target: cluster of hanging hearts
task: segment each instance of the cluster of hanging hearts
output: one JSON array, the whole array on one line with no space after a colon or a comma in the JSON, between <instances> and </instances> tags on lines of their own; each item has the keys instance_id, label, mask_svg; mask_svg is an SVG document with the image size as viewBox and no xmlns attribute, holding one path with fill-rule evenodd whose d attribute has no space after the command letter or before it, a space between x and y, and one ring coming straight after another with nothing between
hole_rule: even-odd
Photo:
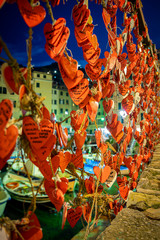
<instances>
[{"instance_id":1,"label":"cluster of hanging hearts","mask_svg":"<svg viewBox=\"0 0 160 240\"><path fill-rule=\"evenodd\" d=\"M74 139L77 151L71 153L68 144L68 134L67 129L63 129L61 123L57 122L54 117L44 105L40 110L40 117L25 114L31 110L27 104L31 104L28 99L30 92L27 86L27 69L11 66L6 63L2 64L2 74L9 92L14 92L19 95L23 118L22 132L19 136L26 142L25 151L32 162L39 168L45 179L44 186L47 194L57 210L60 211L63 205L62 229L67 219L73 228L82 215L87 222L91 222L91 203L85 200L75 201L71 206L63 200L68 187L68 179L59 177L58 172L64 173L67 168L83 184L80 195L88 194L93 196L97 193L103 195L103 184L110 187L110 179L117 179L121 200L126 201L129 191L136 188L140 169L144 167L152 156L155 144L157 144L159 136L159 106L157 102L160 84L156 66L157 55L151 52L143 46L143 40L147 35L147 27L140 36L137 12L140 7L139 0L135 0L135 4L126 0L119 0L97 1L103 6L102 16L107 33L110 51L104 51L104 57L100 59L101 51L97 37L93 32L94 28L92 17L86 1L82 0L72 9L72 15L75 28L74 32L78 47L82 47L83 56L86 61L85 71L92 82L92 88L89 88L89 80L84 77L84 73L78 69L78 62L66 52L66 48L70 33L65 19L61 18L45 24L43 31L46 40L45 49L50 58L58 62L59 69L70 96L74 103L79 106L79 110L70 112L71 126L74 130ZM95 137L101 160L99 166L93 166L94 175L84 179L76 173L77 169L84 171L82 148L87 136L87 128L89 124L89 118L94 123L101 99L106 116L106 127L119 145L119 152L112 156L110 149L115 150L105 142L102 132L96 126ZM0 131L1 135L0 150L0 169L2 169L14 150L18 134L18 128L8 122L12 114L13 107L10 100L5 99L0 104ZM35 27L42 22L46 15L45 9L34 1L32 5L26 0L8 1L8 3L16 2L23 18L29 28ZM128 123L125 127L118 119L118 115L114 111L114 99L110 99L117 88L123 108L128 118ZM126 157L126 151L133 138L139 143L139 152L132 157ZM118 35L116 30L117 26L117 13L118 9L124 14L123 31ZM117 214L123 207L122 201L110 200L106 203ZM129 170L130 181L125 177L116 177L120 172L120 167L124 163ZM137 130L136 126L140 112L143 112L144 119L140 121L140 131ZM59 5L60 1L51 0L52 7ZM133 34L137 41L135 45L133 41ZM5 1L0 1L1 8ZM123 52L125 45L127 53ZM131 75L133 84L131 87ZM56 146L60 145L60 151Z\"/></svg>"}]
</instances>

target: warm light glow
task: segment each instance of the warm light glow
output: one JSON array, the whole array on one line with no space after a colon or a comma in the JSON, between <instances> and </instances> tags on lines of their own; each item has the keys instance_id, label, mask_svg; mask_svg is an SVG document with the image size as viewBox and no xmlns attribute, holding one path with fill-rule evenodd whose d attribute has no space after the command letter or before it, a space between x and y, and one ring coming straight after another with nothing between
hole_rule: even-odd
<instances>
[{"instance_id":1,"label":"warm light glow","mask_svg":"<svg viewBox=\"0 0 160 240\"><path fill-rule=\"evenodd\" d=\"M120 113L121 117L124 118L128 115L127 114L125 111L121 110Z\"/></svg>"}]
</instances>

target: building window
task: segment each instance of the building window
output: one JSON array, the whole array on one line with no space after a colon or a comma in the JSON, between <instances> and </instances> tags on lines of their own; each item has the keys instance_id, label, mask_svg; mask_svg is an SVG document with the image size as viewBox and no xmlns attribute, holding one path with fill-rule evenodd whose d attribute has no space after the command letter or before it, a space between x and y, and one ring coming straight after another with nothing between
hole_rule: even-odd
<instances>
[{"instance_id":1,"label":"building window","mask_svg":"<svg viewBox=\"0 0 160 240\"><path fill-rule=\"evenodd\" d=\"M98 111L98 115L101 115L100 111L99 113Z\"/></svg>"},{"instance_id":2,"label":"building window","mask_svg":"<svg viewBox=\"0 0 160 240\"><path fill-rule=\"evenodd\" d=\"M3 89L3 94L7 94L7 90L4 86Z\"/></svg>"},{"instance_id":3,"label":"building window","mask_svg":"<svg viewBox=\"0 0 160 240\"><path fill-rule=\"evenodd\" d=\"M57 100L54 100L54 104L57 104Z\"/></svg>"},{"instance_id":4,"label":"building window","mask_svg":"<svg viewBox=\"0 0 160 240\"><path fill-rule=\"evenodd\" d=\"M65 104L65 100L63 98L63 104Z\"/></svg>"},{"instance_id":5,"label":"building window","mask_svg":"<svg viewBox=\"0 0 160 240\"><path fill-rule=\"evenodd\" d=\"M41 93L37 93L37 95L41 96Z\"/></svg>"},{"instance_id":6,"label":"building window","mask_svg":"<svg viewBox=\"0 0 160 240\"><path fill-rule=\"evenodd\" d=\"M121 103L118 103L118 108L120 111L121 107Z\"/></svg>"},{"instance_id":7,"label":"building window","mask_svg":"<svg viewBox=\"0 0 160 240\"><path fill-rule=\"evenodd\" d=\"M60 121L62 121L62 118L60 118Z\"/></svg>"},{"instance_id":8,"label":"building window","mask_svg":"<svg viewBox=\"0 0 160 240\"><path fill-rule=\"evenodd\" d=\"M54 92L55 96L57 93L57 91L55 89Z\"/></svg>"},{"instance_id":9,"label":"building window","mask_svg":"<svg viewBox=\"0 0 160 240\"><path fill-rule=\"evenodd\" d=\"M143 120L143 113L141 113L141 120Z\"/></svg>"},{"instance_id":10,"label":"building window","mask_svg":"<svg viewBox=\"0 0 160 240\"><path fill-rule=\"evenodd\" d=\"M63 109L61 107L60 112L61 113L63 113Z\"/></svg>"},{"instance_id":11,"label":"building window","mask_svg":"<svg viewBox=\"0 0 160 240\"><path fill-rule=\"evenodd\" d=\"M13 101L13 105L15 109L16 107L16 101Z\"/></svg>"},{"instance_id":12,"label":"building window","mask_svg":"<svg viewBox=\"0 0 160 240\"><path fill-rule=\"evenodd\" d=\"M59 99L59 104L63 104L63 100L61 99Z\"/></svg>"},{"instance_id":13,"label":"building window","mask_svg":"<svg viewBox=\"0 0 160 240\"><path fill-rule=\"evenodd\" d=\"M66 94L67 97L69 95L67 91Z\"/></svg>"},{"instance_id":14,"label":"building window","mask_svg":"<svg viewBox=\"0 0 160 240\"><path fill-rule=\"evenodd\" d=\"M121 123L123 124L124 123L124 119L121 117Z\"/></svg>"},{"instance_id":15,"label":"building window","mask_svg":"<svg viewBox=\"0 0 160 240\"><path fill-rule=\"evenodd\" d=\"M40 74L37 74L37 77L40 77Z\"/></svg>"},{"instance_id":16,"label":"building window","mask_svg":"<svg viewBox=\"0 0 160 240\"><path fill-rule=\"evenodd\" d=\"M68 123L68 119L67 118L66 123Z\"/></svg>"},{"instance_id":17,"label":"building window","mask_svg":"<svg viewBox=\"0 0 160 240\"><path fill-rule=\"evenodd\" d=\"M67 116L68 112L68 109L65 109L65 113Z\"/></svg>"},{"instance_id":18,"label":"building window","mask_svg":"<svg viewBox=\"0 0 160 240\"><path fill-rule=\"evenodd\" d=\"M69 104L69 100L66 100L66 104L68 105Z\"/></svg>"},{"instance_id":19,"label":"building window","mask_svg":"<svg viewBox=\"0 0 160 240\"><path fill-rule=\"evenodd\" d=\"M98 108L100 109L100 103Z\"/></svg>"},{"instance_id":20,"label":"building window","mask_svg":"<svg viewBox=\"0 0 160 240\"><path fill-rule=\"evenodd\" d=\"M46 78L46 75L43 75L43 78Z\"/></svg>"},{"instance_id":21,"label":"building window","mask_svg":"<svg viewBox=\"0 0 160 240\"><path fill-rule=\"evenodd\" d=\"M11 92L13 93L9 93L12 95L14 95L14 92Z\"/></svg>"},{"instance_id":22,"label":"building window","mask_svg":"<svg viewBox=\"0 0 160 240\"><path fill-rule=\"evenodd\" d=\"M36 84L37 89L38 88L40 87L40 83L38 81Z\"/></svg>"},{"instance_id":23,"label":"building window","mask_svg":"<svg viewBox=\"0 0 160 240\"><path fill-rule=\"evenodd\" d=\"M92 134L92 130L88 131L91 133L89 134Z\"/></svg>"},{"instance_id":24,"label":"building window","mask_svg":"<svg viewBox=\"0 0 160 240\"><path fill-rule=\"evenodd\" d=\"M54 114L57 114L57 109L55 109L54 112Z\"/></svg>"},{"instance_id":25,"label":"building window","mask_svg":"<svg viewBox=\"0 0 160 240\"><path fill-rule=\"evenodd\" d=\"M60 95L63 96L63 91L60 91Z\"/></svg>"},{"instance_id":26,"label":"building window","mask_svg":"<svg viewBox=\"0 0 160 240\"><path fill-rule=\"evenodd\" d=\"M2 87L0 87L0 93L2 93Z\"/></svg>"}]
</instances>

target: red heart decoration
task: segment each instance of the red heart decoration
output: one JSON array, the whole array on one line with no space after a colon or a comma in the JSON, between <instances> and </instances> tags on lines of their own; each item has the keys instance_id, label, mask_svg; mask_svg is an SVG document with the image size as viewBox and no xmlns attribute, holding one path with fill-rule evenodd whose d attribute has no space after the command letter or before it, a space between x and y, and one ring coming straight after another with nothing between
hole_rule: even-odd
<instances>
[{"instance_id":1,"label":"red heart decoration","mask_svg":"<svg viewBox=\"0 0 160 240\"><path fill-rule=\"evenodd\" d=\"M71 160L75 167L78 168L83 168L83 157L82 150L77 148L76 150L76 154L72 154L72 160Z\"/></svg>"},{"instance_id":2,"label":"red heart decoration","mask_svg":"<svg viewBox=\"0 0 160 240\"><path fill-rule=\"evenodd\" d=\"M12 147L14 148L12 149L11 149L8 155L7 154L5 158L1 158L0 156L0 170L4 167L7 162L7 161L10 157L12 154L14 150L16 145Z\"/></svg>"},{"instance_id":3,"label":"red heart decoration","mask_svg":"<svg viewBox=\"0 0 160 240\"><path fill-rule=\"evenodd\" d=\"M45 180L44 183L45 190L50 200L53 204L59 213L59 211L60 211L64 201L64 196L61 190L59 189L55 189L55 185L53 181L51 181Z\"/></svg>"},{"instance_id":4,"label":"red heart decoration","mask_svg":"<svg viewBox=\"0 0 160 240\"><path fill-rule=\"evenodd\" d=\"M57 182L57 186L62 192L64 195L67 191L68 187L68 182L69 182L67 178L64 177L60 178L59 182L58 180Z\"/></svg>"},{"instance_id":5,"label":"red heart decoration","mask_svg":"<svg viewBox=\"0 0 160 240\"><path fill-rule=\"evenodd\" d=\"M67 75L64 69L61 64L61 61L59 60L58 64L61 75L63 80L65 84L68 89L74 88L83 78L84 77L84 73L80 70L78 70L77 69L76 74L74 78L75 79L70 79Z\"/></svg>"},{"instance_id":6,"label":"red heart decoration","mask_svg":"<svg viewBox=\"0 0 160 240\"><path fill-rule=\"evenodd\" d=\"M60 159L59 155L55 155L57 156L52 157L51 161L52 163L52 167L55 174L58 168L60 163Z\"/></svg>"},{"instance_id":7,"label":"red heart decoration","mask_svg":"<svg viewBox=\"0 0 160 240\"><path fill-rule=\"evenodd\" d=\"M34 213L30 212L29 220L29 224L20 226L17 226L18 230L22 236L23 238L24 239L29 240L33 239L40 240L43 238L43 234L42 229L40 225L39 221L37 217ZM19 236L18 239L20 239Z\"/></svg>"},{"instance_id":8,"label":"red heart decoration","mask_svg":"<svg viewBox=\"0 0 160 240\"><path fill-rule=\"evenodd\" d=\"M13 106L12 102L8 99L5 99L1 101L0 106L0 130L4 129L6 125L11 117L12 116Z\"/></svg>"},{"instance_id":9,"label":"red heart decoration","mask_svg":"<svg viewBox=\"0 0 160 240\"><path fill-rule=\"evenodd\" d=\"M48 161L42 161L44 162L35 161L37 162L33 161L32 161L39 169L42 174L46 180L51 181L53 176L50 164Z\"/></svg>"},{"instance_id":10,"label":"red heart decoration","mask_svg":"<svg viewBox=\"0 0 160 240\"><path fill-rule=\"evenodd\" d=\"M86 47L88 50L88 46L87 46L89 42L88 37L87 39L86 32L88 31L92 33L93 33L94 25L92 24L87 24L82 32L79 28L75 28L75 29L74 33L78 44L78 46L83 48L83 52Z\"/></svg>"},{"instance_id":11,"label":"red heart decoration","mask_svg":"<svg viewBox=\"0 0 160 240\"><path fill-rule=\"evenodd\" d=\"M119 188L120 195L125 201L127 199L129 191L129 189L128 185L124 186Z\"/></svg>"},{"instance_id":12,"label":"red heart decoration","mask_svg":"<svg viewBox=\"0 0 160 240\"><path fill-rule=\"evenodd\" d=\"M125 96L129 90L130 88L131 80L127 80L126 82L119 84L118 89L119 89L119 93L123 96Z\"/></svg>"},{"instance_id":13,"label":"red heart decoration","mask_svg":"<svg viewBox=\"0 0 160 240\"><path fill-rule=\"evenodd\" d=\"M24 20L28 26L29 27L31 28L36 26L41 23L44 19L46 15L46 13L45 9L41 6L34 6L33 8L27 0L17 0L18 7L22 16Z\"/></svg>"},{"instance_id":14,"label":"red heart decoration","mask_svg":"<svg viewBox=\"0 0 160 240\"><path fill-rule=\"evenodd\" d=\"M92 69L90 64L86 64L85 69L86 72L89 77L92 81L96 80L100 77L101 71L101 70L100 68L98 72L94 72L93 69Z\"/></svg>"},{"instance_id":15,"label":"red heart decoration","mask_svg":"<svg viewBox=\"0 0 160 240\"><path fill-rule=\"evenodd\" d=\"M58 18L54 23L54 25L50 23L46 23L44 27L44 33L47 43L57 46L57 44L61 38L63 33L63 29L66 24L66 20L63 18Z\"/></svg>"},{"instance_id":16,"label":"red heart decoration","mask_svg":"<svg viewBox=\"0 0 160 240\"><path fill-rule=\"evenodd\" d=\"M4 130L1 130L0 133L1 137L0 146L0 157L1 159L5 159L7 155L9 158L12 153L14 149L14 145L15 146L18 135L18 128L16 126L12 125L11 126Z\"/></svg>"},{"instance_id":17,"label":"red heart decoration","mask_svg":"<svg viewBox=\"0 0 160 240\"><path fill-rule=\"evenodd\" d=\"M110 174L111 170L112 169L108 166L106 166L101 170L98 166L94 166L93 169L94 172L98 180L99 178L99 176L101 172L100 181L102 183L104 183L108 178Z\"/></svg>"},{"instance_id":18,"label":"red heart decoration","mask_svg":"<svg viewBox=\"0 0 160 240\"><path fill-rule=\"evenodd\" d=\"M75 143L78 149L81 149L83 145L85 142L86 137L87 133L85 129L84 131L83 128L79 134L79 131L77 131L74 133L74 137Z\"/></svg>"},{"instance_id":19,"label":"red heart decoration","mask_svg":"<svg viewBox=\"0 0 160 240\"><path fill-rule=\"evenodd\" d=\"M133 106L134 97L133 96L129 94L127 97L122 100L122 106L128 115L129 114L130 114L131 111Z\"/></svg>"},{"instance_id":20,"label":"red heart decoration","mask_svg":"<svg viewBox=\"0 0 160 240\"><path fill-rule=\"evenodd\" d=\"M1 67L2 73L3 78L6 84L7 88L9 92L9 93L13 93L13 92L17 94L19 94L19 89L22 83L21 77L20 74L22 74L25 80L26 78L27 80L27 69L25 68L20 68L19 71L18 71L14 69L16 71L14 76L13 71L13 70L11 66L8 65L8 63L3 63Z\"/></svg>"},{"instance_id":21,"label":"red heart decoration","mask_svg":"<svg viewBox=\"0 0 160 240\"><path fill-rule=\"evenodd\" d=\"M85 203L87 204L84 204L82 208L83 214L83 216L86 222L87 222L88 224L91 210L91 208L88 202ZM90 220L91 222L91 217Z\"/></svg>"},{"instance_id":22,"label":"red heart decoration","mask_svg":"<svg viewBox=\"0 0 160 240\"><path fill-rule=\"evenodd\" d=\"M72 80L74 80L75 76L76 77L78 69L78 62L74 59L72 57L68 57L68 58L64 55L63 55L60 60L60 63L67 76Z\"/></svg>"},{"instance_id":23,"label":"red heart decoration","mask_svg":"<svg viewBox=\"0 0 160 240\"><path fill-rule=\"evenodd\" d=\"M70 115L71 117L71 124L72 128L76 131L81 127L83 120L84 122L83 130L84 129L86 129L88 127L89 121L85 113L79 114L75 111L71 111ZM84 120L85 117L85 122Z\"/></svg>"},{"instance_id":24,"label":"red heart decoration","mask_svg":"<svg viewBox=\"0 0 160 240\"><path fill-rule=\"evenodd\" d=\"M44 105L40 110L41 110L43 117L43 119L47 119L50 120L51 118L49 111Z\"/></svg>"},{"instance_id":25,"label":"red heart decoration","mask_svg":"<svg viewBox=\"0 0 160 240\"><path fill-rule=\"evenodd\" d=\"M73 101L76 105L78 105L85 99L89 92L89 83L87 79L85 78L84 78L73 88L68 90L70 96Z\"/></svg>"},{"instance_id":26,"label":"red heart decoration","mask_svg":"<svg viewBox=\"0 0 160 240\"><path fill-rule=\"evenodd\" d=\"M89 42L94 49L97 50L98 46L99 46L98 42L97 37L94 33L92 36L91 32L87 31L86 33L87 39L88 37Z\"/></svg>"},{"instance_id":27,"label":"red heart decoration","mask_svg":"<svg viewBox=\"0 0 160 240\"><path fill-rule=\"evenodd\" d=\"M7 0L0 0L0 8L2 8L2 7L6 1Z\"/></svg>"},{"instance_id":28,"label":"red heart decoration","mask_svg":"<svg viewBox=\"0 0 160 240\"><path fill-rule=\"evenodd\" d=\"M102 143L100 146L101 153L103 154L107 151L108 147L109 146L105 143Z\"/></svg>"},{"instance_id":29,"label":"red heart decoration","mask_svg":"<svg viewBox=\"0 0 160 240\"><path fill-rule=\"evenodd\" d=\"M95 100L93 97L91 97L87 105L86 106L87 111L90 118L92 122L95 121L96 116L97 114L99 103L96 101Z\"/></svg>"},{"instance_id":30,"label":"red heart decoration","mask_svg":"<svg viewBox=\"0 0 160 240\"><path fill-rule=\"evenodd\" d=\"M47 142L37 150L37 149L32 146L31 149L32 147L32 151L33 153L40 162L46 160L46 159L49 155L53 149L53 148L56 143L56 137L55 135L51 135Z\"/></svg>"},{"instance_id":31,"label":"red heart decoration","mask_svg":"<svg viewBox=\"0 0 160 240\"><path fill-rule=\"evenodd\" d=\"M131 168L131 164L133 159L130 155L130 157L125 157L123 160L124 163L126 167L130 170Z\"/></svg>"},{"instance_id":32,"label":"red heart decoration","mask_svg":"<svg viewBox=\"0 0 160 240\"><path fill-rule=\"evenodd\" d=\"M109 114L111 110L112 111L114 107L114 101L111 99L107 100L109 101L103 100L102 104L103 104L104 111L108 114L111 115Z\"/></svg>"},{"instance_id":33,"label":"red heart decoration","mask_svg":"<svg viewBox=\"0 0 160 240\"><path fill-rule=\"evenodd\" d=\"M95 192L95 181L93 177L91 176L90 175L89 179L85 179L85 187L88 194L91 194Z\"/></svg>"},{"instance_id":34,"label":"red heart decoration","mask_svg":"<svg viewBox=\"0 0 160 240\"><path fill-rule=\"evenodd\" d=\"M108 29L108 24L110 23L111 19L110 15L105 8L103 8L102 15L104 24L105 24L106 29Z\"/></svg>"},{"instance_id":35,"label":"red heart decoration","mask_svg":"<svg viewBox=\"0 0 160 240\"><path fill-rule=\"evenodd\" d=\"M23 130L32 147L35 149L39 149L43 146L45 145L45 144L50 138L53 134L53 125L49 120L45 119L43 119L39 124L39 128L37 124L31 117L28 116L23 119Z\"/></svg>"},{"instance_id":36,"label":"red heart decoration","mask_svg":"<svg viewBox=\"0 0 160 240\"><path fill-rule=\"evenodd\" d=\"M69 163L71 162L72 156L70 153L71 152L65 152L64 154L61 150L59 153L60 163L60 165L59 163L61 170L63 174L65 170Z\"/></svg>"},{"instance_id":37,"label":"red heart decoration","mask_svg":"<svg viewBox=\"0 0 160 240\"><path fill-rule=\"evenodd\" d=\"M95 133L96 142L98 149L100 146L102 134L100 130L96 130Z\"/></svg>"},{"instance_id":38,"label":"red heart decoration","mask_svg":"<svg viewBox=\"0 0 160 240\"><path fill-rule=\"evenodd\" d=\"M82 207L78 206L78 207L74 209L72 208L69 209L67 213L67 219L71 227L73 228L76 224L80 218L82 214Z\"/></svg>"}]
</instances>

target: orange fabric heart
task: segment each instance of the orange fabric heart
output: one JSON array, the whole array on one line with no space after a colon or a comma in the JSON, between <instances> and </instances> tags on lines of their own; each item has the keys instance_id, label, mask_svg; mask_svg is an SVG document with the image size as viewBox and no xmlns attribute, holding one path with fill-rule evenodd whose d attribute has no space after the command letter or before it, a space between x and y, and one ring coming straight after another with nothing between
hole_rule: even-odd
<instances>
[{"instance_id":1,"label":"orange fabric heart","mask_svg":"<svg viewBox=\"0 0 160 240\"><path fill-rule=\"evenodd\" d=\"M45 119L43 119L39 124L39 128L37 124L31 117L28 116L23 119L23 130L32 147L36 148L34 149L39 149L43 146L45 145L45 144L50 138L53 134L53 125L49 120Z\"/></svg>"},{"instance_id":2,"label":"orange fabric heart","mask_svg":"<svg viewBox=\"0 0 160 240\"><path fill-rule=\"evenodd\" d=\"M133 106L134 97L133 97L130 93L127 97L122 100L122 106L124 110L125 110L127 114L130 114Z\"/></svg>"},{"instance_id":3,"label":"orange fabric heart","mask_svg":"<svg viewBox=\"0 0 160 240\"><path fill-rule=\"evenodd\" d=\"M82 150L80 149L76 149L76 153L74 154L72 154L72 160L71 160L75 167L78 168L83 168L83 157Z\"/></svg>"},{"instance_id":4,"label":"orange fabric heart","mask_svg":"<svg viewBox=\"0 0 160 240\"><path fill-rule=\"evenodd\" d=\"M68 187L68 182L69 182L67 178L63 177L61 178L59 178L61 179L57 181L57 186L62 192L64 195L67 191Z\"/></svg>"},{"instance_id":5,"label":"orange fabric heart","mask_svg":"<svg viewBox=\"0 0 160 240\"><path fill-rule=\"evenodd\" d=\"M32 7L28 1L29 0L17 0L18 7L22 16L24 20L28 26L29 27L31 28L36 26L41 23L44 19L46 15L46 11L45 10L42 6L38 6Z\"/></svg>"},{"instance_id":6,"label":"orange fabric heart","mask_svg":"<svg viewBox=\"0 0 160 240\"><path fill-rule=\"evenodd\" d=\"M17 94L19 94L19 89L22 83L22 80L21 75L25 78L23 79L27 79L27 69L25 68L20 68L19 71L15 69L8 65L8 63L4 63L3 65L2 63L1 69L3 78L7 88L9 92L9 93L13 93L13 92ZM13 73L14 71L14 75Z\"/></svg>"},{"instance_id":7,"label":"orange fabric heart","mask_svg":"<svg viewBox=\"0 0 160 240\"><path fill-rule=\"evenodd\" d=\"M87 105L86 106L87 111L90 118L92 122L95 121L96 116L97 114L99 103L96 101L95 100L93 97L91 97Z\"/></svg>"},{"instance_id":8,"label":"orange fabric heart","mask_svg":"<svg viewBox=\"0 0 160 240\"><path fill-rule=\"evenodd\" d=\"M8 99L5 99L1 101L0 106L0 130L4 129L6 125L11 117L12 116L13 106L12 102Z\"/></svg>"},{"instance_id":9,"label":"orange fabric heart","mask_svg":"<svg viewBox=\"0 0 160 240\"><path fill-rule=\"evenodd\" d=\"M38 161L42 162L42 161L46 160L46 159L49 155L53 149L53 148L56 143L56 137L55 135L51 135L47 142L42 146L39 149L38 147L38 152L36 148L33 147L35 146L31 146L32 152Z\"/></svg>"},{"instance_id":10,"label":"orange fabric heart","mask_svg":"<svg viewBox=\"0 0 160 240\"><path fill-rule=\"evenodd\" d=\"M111 110L113 109L114 101L111 99L110 99L107 101L104 99L102 103L103 105L104 111L108 114L110 111Z\"/></svg>"},{"instance_id":11,"label":"orange fabric heart","mask_svg":"<svg viewBox=\"0 0 160 240\"><path fill-rule=\"evenodd\" d=\"M82 214L82 207L78 206L78 207L74 209L72 208L69 209L67 213L67 219L71 227L73 228L76 224L80 218Z\"/></svg>"},{"instance_id":12,"label":"orange fabric heart","mask_svg":"<svg viewBox=\"0 0 160 240\"><path fill-rule=\"evenodd\" d=\"M82 123L83 122L84 122L83 127L83 129L86 129L88 127L89 123L89 122L88 118L84 112L82 114L78 114L77 112L73 110L73 112L72 110L70 114L71 118L71 124L72 128L76 131L81 127Z\"/></svg>"},{"instance_id":13,"label":"orange fabric heart","mask_svg":"<svg viewBox=\"0 0 160 240\"><path fill-rule=\"evenodd\" d=\"M43 119L47 119L50 120L51 118L49 111L44 105L40 110L41 110L43 117Z\"/></svg>"},{"instance_id":14,"label":"orange fabric heart","mask_svg":"<svg viewBox=\"0 0 160 240\"><path fill-rule=\"evenodd\" d=\"M85 179L85 187L88 194L91 194L95 192L95 181L93 177L91 176L90 175L89 179Z\"/></svg>"},{"instance_id":15,"label":"orange fabric heart","mask_svg":"<svg viewBox=\"0 0 160 240\"><path fill-rule=\"evenodd\" d=\"M69 163L71 162L72 156L70 152L65 152L64 154L61 150L58 155L59 155L60 160L60 164L59 164L62 172L63 174L65 170Z\"/></svg>"},{"instance_id":16,"label":"orange fabric heart","mask_svg":"<svg viewBox=\"0 0 160 240\"><path fill-rule=\"evenodd\" d=\"M58 168L60 163L60 159L59 155L56 155L52 157L51 159L52 167L55 174Z\"/></svg>"},{"instance_id":17,"label":"orange fabric heart","mask_svg":"<svg viewBox=\"0 0 160 240\"><path fill-rule=\"evenodd\" d=\"M72 80L74 80L74 79L76 76L78 68L78 62L74 59L72 57L68 57L68 58L64 55L63 55L60 60L60 63L67 76Z\"/></svg>"},{"instance_id":18,"label":"orange fabric heart","mask_svg":"<svg viewBox=\"0 0 160 240\"><path fill-rule=\"evenodd\" d=\"M74 137L75 143L78 149L81 149L85 141L87 133L86 130L81 129L83 130L79 133L78 131L74 133Z\"/></svg>"},{"instance_id":19,"label":"orange fabric heart","mask_svg":"<svg viewBox=\"0 0 160 240\"><path fill-rule=\"evenodd\" d=\"M108 29L108 26L111 20L110 14L109 14L105 8L103 8L102 15L104 24L105 24L106 29Z\"/></svg>"},{"instance_id":20,"label":"orange fabric heart","mask_svg":"<svg viewBox=\"0 0 160 240\"><path fill-rule=\"evenodd\" d=\"M110 174L111 170L112 169L108 166L106 166L101 170L98 166L94 166L93 169L94 172L97 178L98 179L99 179L99 175L101 174L100 178L100 182L103 183L107 180Z\"/></svg>"},{"instance_id":21,"label":"orange fabric heart","mask_svg":"<svg viewBox=\"0 0 160 240\"><path fill-rule=\"evenodd\" d=\"M63 80L65 84L68 89L74 88L78 83L79 85L79 82L83 79L84 75L84 74L81 70L77 70L74 79L70 79L67 75L63 68L61 64L61 61L59 61L58 64L61 75Z\"/></svg>"},{"instance_id":22,"label":"orange fabric heart","mask_svg":"<svg viewBox=\"0 0 160 240\"><path fill-rule=\"evenodd\" d=\"M83 216L86 222L87 222L88 224L91 210L91 208L88 202L85 203L87 204L84 204L82 208L83 214ZM91 217L90 220L91 222Z\"/></svg>"},{"instance_id":23,"label":"orange fabric heart","mask_svg":"<svg viewBox=\"0 0 160 240\"><path fill-rule=\"evenodd\" d=\"M98 149L100 147L102 134L100 130L96 130L95 133L96 142Z\"/></svg>"},{"instance_id":24,"label":"orange fabric heart","mask_svg":"<svg viewBox=\"0 0 160 240\"><path fill-rule=\"evenodd\" d=\"M56 46L57 46L57 44L62 36L63 32L63 29L66 24L66 20L63 18L58 18L55 22L53 26L51 23L46 23L43 30L44 32L44 33L47 43L52 44Z\"/></svg>"},{"instance_id":25,"label":"orange fabric heart","mask_svg":"<svg viewBox=\"0 0 160 240\"><path fill-rule=\"evenodd\" d=\"M98 42L97 37L94 33L92 36L91 32L87 31L86 34L87 37L90 43L95 50L97 50L98 46L99 46Z\"/></svg>"},{"instance_id":26,"label":"orange fabric heart","mask_svg":"<svg viewBox=\"0 0 160 240\"><path fill-rule=\"evenodd\" d=\"M64 196L61 190L59 189L55 189L55 185L53 181L51 181L45 180L44 183L45 190L50 200L53 204L58 212L60 211L62 206L64 202Z\"/></svg>"},{"instance_id":27,"label":"orange fabric heart","mask_svg":"<svg viewBox=\"0 0 160 240\"><path fill-rule=\"evenodd\" d=\"M16 143L16 142L18 135L18 128L16 126L12 125L11 126L4 130L1 130L0 133L1 138L0 143L0 158L3 159L8 155L11 155L14 149L13 149Z\"/></svg>"},{"instance_id":28,"label":"orange fabric heart","mask_svg":"<svg viewBox=\"0 0 160 240\"><path fill-rule=\"evenodd\" d=\"M68 90L70 96L73 101L76 105L78 105L85 99L89 92L89 83L87 79L85 78L84 78L73 88Z\"/></svg>"}]
</instances>

